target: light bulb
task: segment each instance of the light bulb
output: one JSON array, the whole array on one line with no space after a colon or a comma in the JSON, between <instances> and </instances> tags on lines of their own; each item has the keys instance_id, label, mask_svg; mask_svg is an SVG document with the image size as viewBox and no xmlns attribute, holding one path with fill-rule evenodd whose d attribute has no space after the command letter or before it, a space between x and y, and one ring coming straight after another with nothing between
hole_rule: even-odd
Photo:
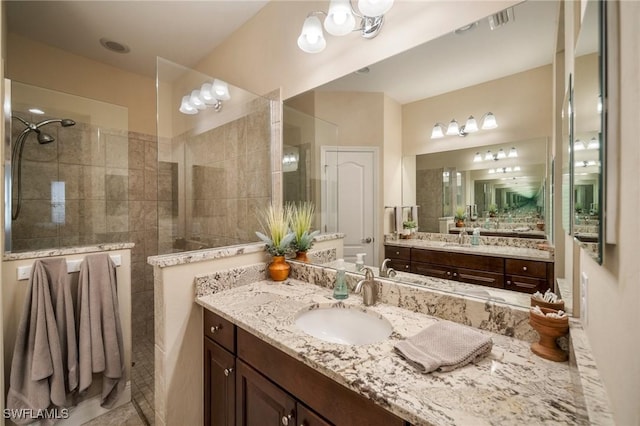
<instances>
[{"instance_id":1,"label":"light bulb","mask_svg":"<svg viewBox=\"0 0 640 426\"><path fill-rule=\"evenodd\" d=\"M508 157L511 158L517 158L518 156L518 155L517 151L515 147L512 147L509 152Z\"/></svg>"},{"instance_id":2,"label":"light bulb","mask_svg":"<svg viewBox=\"0 0 640 426\"><path fill-rule=\"evenodd\" d=\"M230 96L229 89L227 83L219 79L215 79L212 85L212 89L214 96L217 100L229 100Z\"/></svg>"},{"instance_id":3,"label":"light bulb","mask_svg":"<svg viewBox=\"0 0 640 426\"><path fill-rule=\"evenodd\" d=\"M327 46L322 31L322 26L318 17L312 14L305 19L302 30L297 42L300 49L308 53L317 53L322 51Z\"/></svg>"},{"instance_id":4,"label":"light bulb","mask_svg":"<svg viewBox=\"0 0 640 426\"><path fill-rule=\"evenodd\" d=\"M189 99L189 103L196 108L200 110L207 108L205 104L200 97L200 94L198 90L193 90L191 94Z\"/></svg>"},{"instance_id":5,"label":"light bulb","mask_svg":"<svg viewBox=\"0 0 640 426\"><path fill-rule=\"evenodd\" d=\"M452 119L447 128L446 135L458 135L459 133L459 127L457 121L454 119Z\"/></svg>"},{"instance_id":6,"label":"light bulb","mask_svg":"<svg viewBox=\"0 0 640 426\"><path fill-rule=\"evenodd\" d=\"M484 159L486 160L484 161L488 161L493 160L493 156L490 150L488 150L485 155Z\"/></svg>"},{"instance_id":7,"label":"light bulb","mask_svg":"<svg viewBox=\"0 0 640 426\"><path fill-rule=\"evenodd\" d=\"M503 159L507 157L506 154L502 148L500 148L498 153L497 156L498 159Z\"/></svg>"},{"instance_id":8,"label":"light bulb","mask_svg":"<svg viewBox=\"0 0 640 426\"><path fill-rule=\"evenodd\" d=\"M184 95L186 96L183 96L179 110L181 113L191 115L196 114L198 113L198 109L192 105L190 103L190 96L188 95Z\"/></svg>"},{"instance_id":9,"label":"light bulb","mask_svg":"<svg viewBox=\"0 0 640 426\"><path fill-rule=\"evenodd\" d=\"M467 133L471 133L476 132L479 130L475 118L471 115L467 120L465 125L464 130Z\"/></svg>"},{"instance_id":10,"label":"light bulb","mask_svg":"<svg viewBox=\"0 0 640 426\"><path fill-rule=\"evenodd\" d=\"M482 155L478 152L477 151L474 157L473 162L481 162L482 160Z\"/></svg>"},{"instance_id":11,"label":"light bulb","mask_svg":"<svg viewBox=\"0 0 640 426\"><path fill-rule=\"evenodd\" d=\"M393 5L394 0L358 0L358 8L363 15L370 17L375 17L383 15L389 11Z\"/></svg>"},{"instance_id":12,"label":"light bulb","mask_svg":"<svg viewBox=\"0 0 640 426\"><path fill-rule=\"evenodd\" d=\"M493 113L489 112L485 114L485 115L481 128L484 130L497 128L498 127L496 119Z\"/></svg>"},{"instance_id":13,"label":"light bulb","mask_svg":"<svg viewBox=\"0 0 640 426\"><path fill-rule=\"evenodd\" d=\"M435 124L432 130L431 139L436 139L444 137L443 128L442 130L442 125L438 124Z\"/></svg>"},{"instance_id":14,"label":"light bulb","mask_svg":"<svg viewBox=\"0 0 640 426\"><path fill-rule=\"evenodd\" d=\"M327 31L329 33L336 36L340 36L345 35L353 31L355 24L355 18L352 12L349 0L332 0L326 17L324 21L324 27Z\"/></svg>"}]
</instances>

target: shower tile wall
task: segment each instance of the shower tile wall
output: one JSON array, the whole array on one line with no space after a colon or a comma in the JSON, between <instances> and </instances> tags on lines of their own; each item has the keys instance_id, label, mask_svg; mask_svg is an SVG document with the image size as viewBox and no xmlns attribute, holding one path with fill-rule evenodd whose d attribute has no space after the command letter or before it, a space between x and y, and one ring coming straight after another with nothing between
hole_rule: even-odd
<instances>
[{"instance_id":1,"label":"shower tile wall","mask_svg":"<svg viewBox=\"0 0 640 426\"><path fill-rule=\"evenodd\" d=\"M443 216L442 203L443 196L442 183L442 179L443 169L432 169L428 170L416 170L416 203L420 206L418 216L419 231L423 232L439 232L439 218Z\"/></svg>"},{"instance_id":2,"label":"shower tile wall","mask_svg":"<svg viewBox=\"0 0 640 426\"><path fill-rule=\"evenodd\" d=\"M12 252L109 242L128 241L128 205L127 132L111 129L97 128L81 122L72 127L63 128L56 124L45 125L42 130L55 138L55 142L44 145L38 144L33 133L25 140L22 164L22 208L19 216L12 224ZM14 121L12 132L14 141L24 127ZM42 116L35 118L19 113L13 113L29 120L33 119L44 120ZM17 182L13 183L14 206L17 198Z\"/></svg>"},{"instance_id":3,"label":"shower tile wall","mask_svg":"<svg viewBox=\"0 0 640 426\"><path fill-rule=\"evenodd\" d=\"M270 106L268 101L261 99L252 103L252 111L245 116L197 135L187 133L175 138L171 142L172 161L160 162L162 166L159 201L161 253L238 244L256 240L255 231L260 229L255 216L255 209L269 204L271 197L271 172L270 155L271 149ZM175 176L179 167L184 167L184 180L187 185L179 185L184 191L184 206L180 210L176 201L178 193ZM185 221L180 221L178 210L184 211ZM179 156L184 154L184 161Z\"/></svg>"},{"instance_id":4,"label":"shower tile wall","mask_svg":"<svg viewBox=\"0 0 640 426\"><path fill-rule=\"evenodd\" d=\"M134 342L138 339L146 339L153 340L153 268L146 263L147 256L158 255L158 231L157 222L158 200L158 181L157 140L155 136L138 133L129 132L128 153L129 158L128 171L129 180L128 185L129 214L128 219L129 239L136 244L132 250L132 334Z\"/></svg>"}]
</instances>

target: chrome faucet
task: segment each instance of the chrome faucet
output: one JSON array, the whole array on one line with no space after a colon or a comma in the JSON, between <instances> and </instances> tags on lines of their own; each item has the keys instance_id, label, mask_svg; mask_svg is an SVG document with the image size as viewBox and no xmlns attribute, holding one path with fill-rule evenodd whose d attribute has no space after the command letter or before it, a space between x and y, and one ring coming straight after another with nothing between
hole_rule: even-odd
<instances>
[{"instance_id":1,"label":"chrome faucet","mask_svg":"<svg viewBox=\"0 0 640 426\"><path fill-rule=\"evenodd\" d=\"M380 277L391 278L396 276L396 271L392 268L388 267L387 264L392 260L388 258L385 258L382 263L379 269L379 271Z\"/></svg>"},{"instance_id":2,"label":"chrome faucet","mask_svg":"<svg viewBox=\"0 0 640 426\"><path fill-rule=\"evenodd\" d=\"M375 304L377 300L377 285L374 279L374 275L371 269L367 267L364 268L365 274L365 279L359 281L355 288L354 293L360 293L362 290L363 298L363 304L366 306L370 306Z\"/></svg>"}]
</instances>

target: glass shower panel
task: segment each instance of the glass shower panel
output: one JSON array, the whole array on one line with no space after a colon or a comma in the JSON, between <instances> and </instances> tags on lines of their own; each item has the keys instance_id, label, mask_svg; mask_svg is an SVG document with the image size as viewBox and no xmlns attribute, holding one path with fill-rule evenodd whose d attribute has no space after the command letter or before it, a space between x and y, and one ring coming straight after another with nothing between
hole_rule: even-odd
<instances>
[{"instance_id":1,"label":"glass shower panel","mask_svg":"<svg viewBox=\"0 0 640 426\"><path fill-rule=\"evenodd\" d=\"M273 101L228 84L228 96L222 95L219 100L207 98L208 85L216 85L219 80L158 57L157 68L158 136L158 233L160 254L232 245L256 241L255 231L260 229L255 215L256 209L270 204L272 195L272 136L271 121Z\"/></svg>"},{"instance_id":2,"label":"glass shower panel","mask_svg":"<svg viewBox=\"0 0 640 426\"><path fill-rule=\"evenodd\" d=\"M5 163L9 169L7 187L10 192L10 203L5 203L5 217L10 219L5 245L7 252L20 252L44 249L128 241L128 108L17 82L6 80L8 108L5 117L8 136Z\"/></svg>"},{"instance_id":3,"label":"glass shower panel","mask_svg":"<svg viewBox=\"0 0 640 426\"><path fill-rule=\"evenodd\" d=\"M337 185L337 181L333 183L324 178L322 163L322 147L338 146L338 125L317 118L286 105L283 108L283 153L282 157L283 179L283 199L285 203L290 202L295 203L309 201L314 203L316 214L312 228L327 231L337 226L337 199L329 199L330 195L338 192L327 187L323 193L322 182L326 185ZM326 156L333 156L337 159L337 153L324 151ZM324 158L325 162L331 159Z\"/></svg>"}]
</instances>

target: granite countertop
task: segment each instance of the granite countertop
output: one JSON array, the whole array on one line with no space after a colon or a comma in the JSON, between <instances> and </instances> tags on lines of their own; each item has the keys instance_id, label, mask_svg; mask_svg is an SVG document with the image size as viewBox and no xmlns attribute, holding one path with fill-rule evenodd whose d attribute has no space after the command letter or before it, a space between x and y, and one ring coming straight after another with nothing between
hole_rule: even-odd
<instances>
[{"instance_id":1,"label":"granite countertop","mask_svg":"<svg viewBox=\"0 0 640 426\"><path fill-rule=\"evenodd\" d=\"M358 346L329 343L312 337L296 327L294 323L296 313L315 304L330 305L338 302L331 298L331 290L297 280L290 279L282 283L265 280L239 286L213 294L196 298L196 302L343 385L368 398L415 425L508 424L573 424L585 422L584 412L575 401L579 397L571 383L569 363L557 363L545 360L533 354L527 342L482 330L477 330L492 337L494 345L491 354L478 362L450 372L421 374L392 350L395 343L415 334L438 319L427 315L384 304L364 308L382 315L394 325L391 337L380 343ZM342 303L362 307L362 298L358 295L352 295Z\"/></svg>"},{"instance_id":2,"label":"granite countertop","mask_svg":"<svg viewBox=\"0 0 640 426\"><path fill-rule=\"evenodd\" d=\"M423 248L433 250L498 257L505 257L517 259L553 262L555 257L548 251L531 248L497 245L484 245L482 244L475 246L469 244L465 245L443 241L435 241L423 239L401 239L397 240L389 240L385 241L385 245L408 247Z\"/></svg>"},{"instance_id":3,"label":"granite countertop","mask_svg":"<svg viewBox=\"0 0 640 426\"><path fill-rule=\"evenodd\" d=\"M128 249L132 249L135 244L130 242L124 242L122 243L109 243L85 246L68 247L54 248L12 253L4 253L2 261L9 261L20 260L58 256L67 256L71 255L107 251L111 251Z\"/></svg>"}]
</instances>

